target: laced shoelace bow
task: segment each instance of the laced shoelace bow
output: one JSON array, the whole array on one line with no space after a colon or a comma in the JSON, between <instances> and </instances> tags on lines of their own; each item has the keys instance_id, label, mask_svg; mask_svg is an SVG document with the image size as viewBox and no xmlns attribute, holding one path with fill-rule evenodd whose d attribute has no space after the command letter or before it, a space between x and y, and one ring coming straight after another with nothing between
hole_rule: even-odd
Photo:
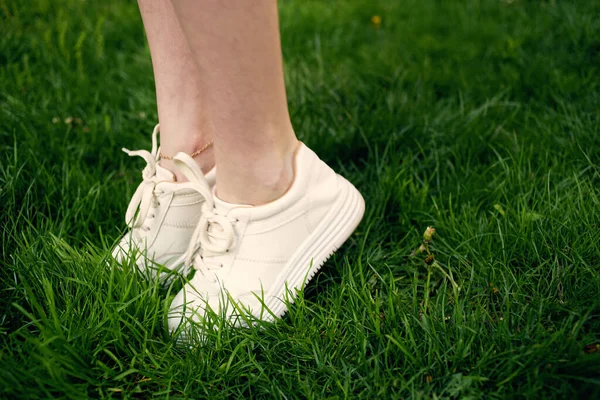
<instances>
[{"instance_id":1,"label":"laced shoelace bow","mask_svg":"<svg viewBox=\"0 0 600 400\"><path fill-rule=\"evenodd\" d=\"M175 165L187 178L191 187L202 195L205 200L202 206L202 213L198 224L193 234L186 252L185 266L191 265L214 283L216 280L211 278L209 270L221 268L221 264L212 263L207 259L228 252L235 240L235 233L233 225L238 220L218 213L215 209L212 191L198 164L188 155L184 153L178 153L174 158Z\"/></svg>"},{"instance_id":2,"label":"laced shoelace bow","mask_svg":"<svg viewBox=\"0 0 600 400\"><path fill-rule=\"evenodd\" d=\"M146 161L146 165L142 172L142 176L143 180L137 188L127 208L125 217L127 225L131 228L141 228L149 212L152 205L152 201L156 201L154 190L157 182L156 177L156 168L158 161L158 157L159 151L157 143L157 136L159 132L159 125L156 125L152 134L152 148L151 152L144 150L137 150L133 151L123 148L122 150L130 156L140 156ZM136 212L139 207L139 212L136 218Z\"/></svg>"}]
</instances>

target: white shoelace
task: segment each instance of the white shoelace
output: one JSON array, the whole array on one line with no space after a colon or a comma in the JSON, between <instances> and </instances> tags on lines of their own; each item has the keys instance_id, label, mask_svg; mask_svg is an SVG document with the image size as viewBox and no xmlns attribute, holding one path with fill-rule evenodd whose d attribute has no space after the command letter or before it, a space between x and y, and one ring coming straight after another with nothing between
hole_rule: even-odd
<instances>
[{"instance_id":1,"label":"white shoelace","mask_svg":"<svg viewBox=\"0 0 600 400\"><path fill-rule=\"evenodd\" d=\"M158 182L156 175L156 168L158 161L158 154L157 137L159 130L158 124L154 129L152 136L152 151L142 150L131 151L125 148L121 149L130 156L141 156L147 163L142 172L142 176L143 180L137 188L127 208L125 219L128 226L133 229L143 228L146 231L150 229L142 226L148 216L153 217L153 213L149 215L150 208L159 206L157 197L160 193L155 192L155 187ZM139 207L139 212L136 218L136 212Z\"/></svg>"},{"instance_id":2,"label":"white shoelace","mask_svg":"<svg viewBox=\"0 0 600 400\"><path fill-rule=\"evenodd\" d=\"M195 161L188 155L184 153L178 153L174 158L175 164L189 181L191 187L202 195L205 200L202 206L202 213L198 224L193 234L186 252L185 266L192 264L195 269L199 271L214 284L216 280L214 274L210 274L210 270L219 269L223 265L219 263L211 262L209 258L221 255L229 251L235 240L235 231L233 225L238 220L216 213L212 191L201 170Z\"/></svg>"}]
</instances>

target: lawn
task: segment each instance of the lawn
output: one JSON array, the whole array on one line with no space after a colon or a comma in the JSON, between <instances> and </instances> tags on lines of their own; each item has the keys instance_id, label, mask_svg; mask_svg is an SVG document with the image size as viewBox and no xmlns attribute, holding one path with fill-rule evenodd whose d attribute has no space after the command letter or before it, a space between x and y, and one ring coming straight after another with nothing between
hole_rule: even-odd
<instances>
[{"instance_id":1,"label":"lawn","mask_svg":"<svg viewBox=\"0 0 600 400\"><path fill-rule=\"evenodd\" d=\"M206 343L192 347L180 345L166 330L167 307L183 282L165 288L109 261L111 248L125 230L124 212L139 179L143 162L126 156L120 148L150 148L150 133L157 119L150 59L135 1L0 0L0 398L231 398L591 398L600 396L600 2L588 0L440 0L352 1L280 0L281 27L290 112L298 136L362 191L367 204L365 218L351 239L324 267L281 321L245 329L225 329L208 335ZM427 226L437 229L427 251L418 253Z\"/></svg>"}]
</instances>

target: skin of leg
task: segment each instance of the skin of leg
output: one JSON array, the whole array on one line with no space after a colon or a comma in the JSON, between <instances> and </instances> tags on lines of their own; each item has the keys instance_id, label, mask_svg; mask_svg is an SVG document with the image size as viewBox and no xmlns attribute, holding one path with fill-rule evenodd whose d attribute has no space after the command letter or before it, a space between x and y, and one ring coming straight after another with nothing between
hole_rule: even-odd
<instances>
[{"instance_id":1,"label":"skin of leg","mask_svg":"<svg viewBox=\"0 0 600 400\"><path fill-rule=\"evenodd\" d=\"M173 6L205 83L214 132L218 198L233 203L255 205L263 204L279 198L289 187L294 177L293 159L298 143L290 121L284 82L277 5L276 0L172 0Z\"/></svg>"},{"instance_id":2,"label":"skin of leg","mask_svg":"<svg viewBox=\"0 0 600 400\"><path fill-rule=\"evenodd\" d=\"M161 154L173 157L177 152L192 153L212 140L212 126L206 106L207 101L199 70L194 60L187 41L177 18L170 0L139 0L138 4L143 21L150 49L154 73L160 129ZM205 173L214 166L214 150L210 147L195 158ZM186 181L185 176L175 169L172 160L162 159L160 164L174 172L178 181Z\"/></svg>"}]
</instances>

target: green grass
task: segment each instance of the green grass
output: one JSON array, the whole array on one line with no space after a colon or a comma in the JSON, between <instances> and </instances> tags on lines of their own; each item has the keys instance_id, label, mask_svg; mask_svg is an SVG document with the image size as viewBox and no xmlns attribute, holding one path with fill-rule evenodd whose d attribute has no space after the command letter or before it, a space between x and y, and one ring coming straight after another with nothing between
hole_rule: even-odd
<instances>
[{"instance_id":1,"label":"green grass","mask_svg":"<svg viewBox=\"0 0 600 400\"><path fill-rule=\"evenodd\" d=\"M136 3L116 1L32 1L0 0L0 198L1 224L0 309L0 398L166 397L367 398L579 398L600 396L600 3L592 1L530 0L281 1L281 24L290 110L299 137L361 190L367 202L366 216L354 236L331 260L281 321L254 328L212 332L205 345L191 348L178 345L165 329L166 312L180 281L168 290L142 279L131 269L106 268L111 247L123 232L125 207L139 180L141 163L122 154L119 148L150 148L149 134L157 118L150 60ZM429 224L438 230L431 247L438 266L426 267L422 255L412 256ZM382 16L380 28L370 23L373 15Z\"/></svg>"}]
</instances>

